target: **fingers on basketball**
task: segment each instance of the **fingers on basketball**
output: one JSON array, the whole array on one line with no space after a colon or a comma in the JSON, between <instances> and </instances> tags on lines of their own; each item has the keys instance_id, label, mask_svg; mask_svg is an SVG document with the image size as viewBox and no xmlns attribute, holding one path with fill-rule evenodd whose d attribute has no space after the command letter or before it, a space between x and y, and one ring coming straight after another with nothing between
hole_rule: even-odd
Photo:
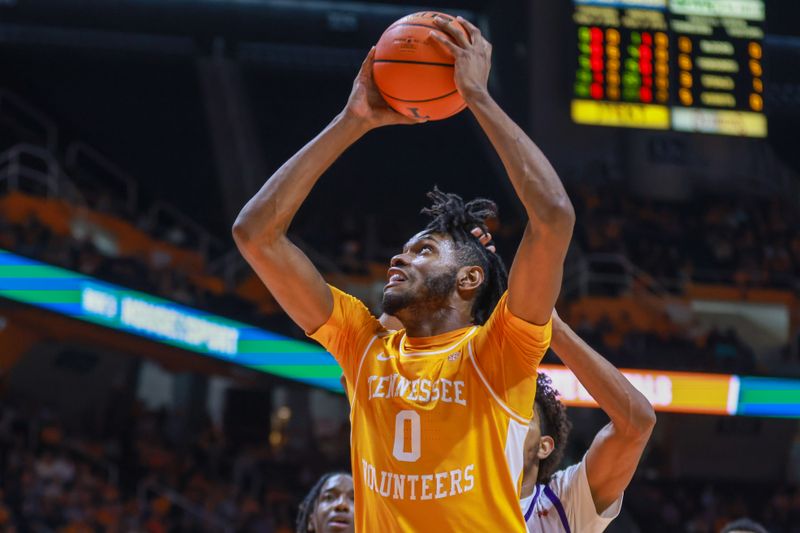
<instances>
[{"instance_id":1,"label":"fingers on basketball","mask_svg":"<svg viewBox=\"0 0 800 533\"><path fill-rule=\"evenodd\" d=\"M479 28L469 21L458 15L457 20L466 31L469 37L470 42L474 44L481 36L481 32Z\"/></svg>"},{"instance_id":2,"label":"fingers on basketball","mask_svg":"<svg viewBox=\"0 0 800 533\"><path fill-rule=\"evenodd\" d=\"M404 17L391 25L379 39L374 60L374 80L384 99L394 109L417 122L444 119L464 109L466 105L456 87L454 77L454 52L461 50L443 27L433 21L442 14L432 12L421 12ZM462 32L462 37L466 37L466 33L453 17L448 17L452 20L453 31Z\"/></svg>"},{"instance_id":3,"label":"fingers on basketball","mask_svg":"<svg viewBox=\"0 0 800 533\"><path fill-rule=\"evenodd\" d=\"M458 28L456 24L453 20L442 17L438 17L434 19L435 24L444 32L451 37L451 38L459 47L464 48L470 44L469 33L464 29Z\"/></svg>"},{"instance_id":4,"label":"fingers on basketball","mask_svg":"<svg viewBox=\"0 0 800 533\"><path fill-rule=\"evenodd\" d=\"M451 55L455 56L461 48L450 39L449 39L435 31L431 31L429 35L433 42Z\"/></svg>"}]
</instances>

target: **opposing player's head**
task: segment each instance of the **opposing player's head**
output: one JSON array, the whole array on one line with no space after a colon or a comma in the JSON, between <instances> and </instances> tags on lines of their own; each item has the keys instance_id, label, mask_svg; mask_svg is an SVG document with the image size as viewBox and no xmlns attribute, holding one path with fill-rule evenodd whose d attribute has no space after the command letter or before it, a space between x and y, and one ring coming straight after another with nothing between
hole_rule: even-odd
<instances>
[{"instance_id":1,"label":"opposing player's head","mask_svg":"<svg viewBox=\"0 0 800 533\"><path fill-rule=\"evenodd\" d=\"M300 505L296 523L296 533L306 533L310 532L325 533L352 533L354 529L354 493L353 480L350 474L342 472L334 472L323 475L306 496Z\"/></svg>"},{"instance_id":2,"label":"opposing player's head","mask_svg":"<svg viewBox=\"0 0 800 533\"><path fill-rule=\"evenodd\" d=\"M538 465L537 483L542 484L548 482L560 463L564 453L568 436L572 426L566 414L566 409L557 397L557 391L553 388L550 378L539 372L537 380L537 387L534 405L535 415L530 423L524 444L524 471L527 472Z\"/></svg>"},{"instance_id":3,"label":"opposing player's head","mask_svg":"<svg viewBox=\"0 0 800 533\"><path fill-rule=\"evenodd\" d=\"M470 231L477 227L487 233L486 220L497 215L496 203L480 198L466 203L457 194L445 193L436 188L427 195L433 202L432 206L421 211L432 218L428 226L409 240L401 253L392 258L388 274L389 278L383 294L383 312L397 317L403 322L412 317L425 317L449 307L465 313L473 324L484 324L507 287L507 274L505 266L498 255L487 250Z\"/></svg>"},{"instance_id":4,"label":"opposing player's head","mask_svg":"<svg viewBox=\"0 0 800 533\"><path fill-rule=\"evenodd\" d=\"M729 523L722 528L721 533L768 533L768 530L763 526L747 518L743 518Z\"/></svg>"}]
</instances>

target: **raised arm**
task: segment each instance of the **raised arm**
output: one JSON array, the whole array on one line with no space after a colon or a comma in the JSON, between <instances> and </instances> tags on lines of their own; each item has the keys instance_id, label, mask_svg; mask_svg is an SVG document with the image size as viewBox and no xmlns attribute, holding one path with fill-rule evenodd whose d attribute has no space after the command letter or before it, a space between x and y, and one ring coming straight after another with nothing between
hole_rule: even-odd
<instances>
[{"instance_id":1,"label":"raised arm","mask_svg":"<svg viewBox=\"0 0 800 533\"><path fill-rule=\"evenodd\" d=\"M437 18L436 23L453 38L455 43L432 32L431 36L454 55L456 86L499 155L517 194L525 207L529 220L509 274L508 308L517 316L531 323L542 324L548 322L561 285L564 260L571 237L575 218L573 207L554 169L541 151L519 126L514 123L491 97L488 91L488 79L491 63L491 46L473 24L459 17L458 21L467 29L468 38L455 29L452 22Z\"/></svg>"},{"instance_id":2,"label":"raised arm","mask_svg":"<svg viewBox=\"0 0 800 533\"><path fill-rule=\"evenodd\" d=\"M645 397L610 363L581 339L571 328L562 321L554 311L551 347L608 416L612 419L596 436L586 455L586 472L596 510L600 514L620 497L632 478L656 421L654 409Z\"/></svg>"},{"instance_id":3,"label":"raised arm","mask_svg":"<svg viewBox=\"0 0 800 533\"><path fill-rule=\"evenodd\" d=\"M382 99L372 80L373 47L365 59L355 80L345 109L318 135L280 167L240 212L233 227L233 236L240 251L288 315L307 332L314 331L326 322L332 311L332 296L321 275L305 254L287 238L287 230L296 213L323 172L353 143L372 128L392 124L412 124L416 122L391 110Z\"/></svg>"}]
</instances>

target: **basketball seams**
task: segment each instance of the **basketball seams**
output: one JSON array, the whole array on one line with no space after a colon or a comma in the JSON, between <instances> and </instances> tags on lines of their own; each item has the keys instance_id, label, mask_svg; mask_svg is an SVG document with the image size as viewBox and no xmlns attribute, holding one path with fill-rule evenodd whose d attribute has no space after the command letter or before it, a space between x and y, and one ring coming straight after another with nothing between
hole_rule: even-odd
<instances>
[{"instance_id":1,"label":"basketball seams","mask_svg":"<svg viewBox=\"0 0 800 533\"><path fill-rule=\"evenodd\" d=\"M453 95L458 92L457 89L443 95L432 98L419 100L410 100L397 98L379 89L382 96L387 97L400 102L411 103L420 103L429 102L442 99Z\"/></svg>"},{"instance_id":2,"label":"basketball seams","mask_svg":"<svg viewBox=\"0 0 800 533\"><path fill-rule=\"evenodd\" d=\"M434 12L424 12L407 16L391 24L380 37L374 59L373 74L376 87L388 105L403 115L434 120L446 118L464 109L466 105L458 92L453 79L454 59L447 51L432 46L427 34L435 32L453 41L452 37L435 23L432 15L442 16L454 22L456 17ZM460 32L467 33L461 24L456 24Z\"/></svg>"},{"instance_id":3,"label":"basketball seams","mask_svg":"<svg viewBox=\"0 0 800 533\"><path fill-rule=\"evenodd\" d=\"M454 63L447 63L433 62L412 60L388 59L374 59L373 62L376 63L390 63L411 64L431 66L454 67Z\"/></svg>"}]
</instances>

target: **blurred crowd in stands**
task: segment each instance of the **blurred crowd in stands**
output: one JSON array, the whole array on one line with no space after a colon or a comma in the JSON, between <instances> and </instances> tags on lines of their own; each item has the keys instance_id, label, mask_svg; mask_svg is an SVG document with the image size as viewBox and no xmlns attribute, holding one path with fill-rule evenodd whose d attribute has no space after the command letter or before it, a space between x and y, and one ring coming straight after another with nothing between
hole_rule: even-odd
<instances>
[{"instance_id":1,"label":"blurred crowd in stands","mask_svg":"<svg viewBox=\"0 0 800 533\"><path fill-rule=\"evenodd\" d=\"M575 236L585 253L620 254L671 289L680 289L687 281L733 284L743 288L770 287L800 291L800 214L797 209L777 199L769 200L755 197L698 195L686 203L670 203L635 197L622 188L606 187L595 189L585 187L571 193L578 220Z\"/></svg>"},{"instance_id":2,"label":"blurred crowd in stands","mask_svg":"<svg viewBox=\"0 0 800 533\"><path fill-rule=\"evenodd\" d=\"M669 202L637 197L623 187L605 184L601 187L580 186L569 191L576 210L577 222L573 238L582 254L612 254L626 259L634 266L661 282L669 290L680 292L689 282L734 285L744 288L765 287L790 290L800 293L800 211L793 204L774 198L698 194L689 201ZM351 213L344 214L338 225L325 224L327 213L311 217L299 231L309 242L332 259L343 272L360 275L368 274L371 261L384 265L397 250L386 237L387 222L367 216L358 219ZM501 255L509 259L524 228L514 221L504 219L501 227L496 220L490 224ZM393 221L391 230L402 237L413 235L419 228L409 225L414 218L404 221Z\"/></svg>"},{"instance_id":3,"label":"blurred crowd in stands","mask_svg":"<svg viewBox=\"0 0 800 533\"><path fill-rule=\"evenodd\" d=\"M263 441L234 444L223 431L209 424L196 432L175 431L182 425L179 412L153 411L137 408L129 417L108 421L105 432L68 430L52 409L13 406L6 401L0 407L0 529L7 532L114 533L176 533L181 532L290 533L300 500L323 471L348 469L346 456L335 460L325 459L313 447L303 452L273 452L265 435ZM715 533L728 521L748 515L766 525L771 533L795 533L800 531L800 491L798 487L670 479L661 473L668 471L661 453L648 453L625 497L623 514L612 531ZM585 443L572 442L565 464L579 460Z\"/></svg>"},{"instance_id":4,"label":"blurred crowd in stands","mask_svg":"<svg viewBox=\"0 0 800 533\"><path fill-rule=\"evenodd\" d=\"M720 200L703 200L694 208L679 209L636 201L621 194L599 194L583 189L573 195L580 212L576 238L586 252L621 253L667 282L713 272L716 280L749 285L756 283L798 289L792 285L800 276L800 227L789 213L776 204L754 204L747 208ZM253 303L229 291L217 295L193 281L192 277L155 253L151 257L119 256L106 250L94 240L73 235L58 236L34 216L28 217L22 224L12 224L0 215L0 246L20 254L225 316L256 324L293 336L303 337L283 313L264 314ZM605 317L591 322L579 315L569 318L580 334L618 366L746 373L759 373L760 369L753 351L734 329L703 331L664 327L662 331L650 332L637 330L625 316L613 322ZM363 277L367 271L355 220L341 227L341 253L336 259L337 266L350 274ZM797 354L787 345L780 356L788 363L796 363ZM755 247L752 242L764 242L765 246Z\"/></svg>"},{"instance_id":5,"label":"blurred crowd in stands","mask_svg":"<svg viewBox=\"0 0 800 533\"><path fill-rule=\"evenodd\" d=\"M628 315L623 313L622 318L614 323L606 316L593 324L580 315L571 319L573 329L589 344L619 368L651 368L690 371L712 371L724 373L751 374L766 370L759 367L754 352L739 336L734 328L722 330L714 328L709 331L695 331L672 327L666 319L663 327L654 332L642 331L634 328ZM557 357L550 351L544 361L549 363L558 363Z\"/></svg>"},{"instance_id":6,"label":"blurred crowd in stands","mask_svg":"<svg viewBox=\"0 0 800 533\"><path fill-rule=\"evenodd\" d=\"M800 531L800 489L786 485L777 487L773 485L699 482L682 480L654 482L635 481L625 493L625 504L634 516L636 522L648 525L641 530L650 533L696 533L719 532L727 522L744 517L750 517L766 527L772 533L795 533Z\"/></svg>"},{"instance_id":7,"label":"blurred crowd in stands","mask_svg":"<svg viewBox=\"0 0 800 533\"><path fill-rule=\"evenodd\" d=\"M319 474L333 467L317 453L301 456L273 453L266 438L257 443L232 443L219 428L208 425L199 432L180 435L173 429L180 425L179 413L138 409L129 418L116 421L108 427L117 429L108 435L77 434L66 429L54 412L47 409L17 408L5 403L0 408L0 531L82 533L86 532L155 533L195 532L292 533L298 503Z\"/></svg>"}]
</instances>

